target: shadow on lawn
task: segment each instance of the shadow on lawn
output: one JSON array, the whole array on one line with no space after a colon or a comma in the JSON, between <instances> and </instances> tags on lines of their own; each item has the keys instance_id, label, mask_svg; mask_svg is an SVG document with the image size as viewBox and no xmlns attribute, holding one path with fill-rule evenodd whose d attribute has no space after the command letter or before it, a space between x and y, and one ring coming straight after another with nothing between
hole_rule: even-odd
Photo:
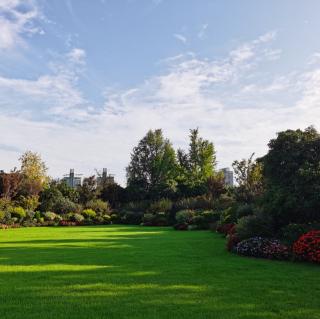
<instances>
[{"instance_id":1,"label":"shadow on lawn","mask_svg":"<svg viewBox=\"0 0 320 319\"><path fill-rule=\"evenodd\" d=\"M273 272L266 270L262 267L248 276L249 267L257 261L238 258L238 265L231 266L234 256L224 255L221 260L214 260L214 254L205 255L202 251L208 251L210 247L207 236L200 240L193 236L175 233L171 238L166 230L148 229L144 230L130 227L112 228L93 228L89 227L84 229L89 238L64 238L3 241L0 250L0 290L1 294L0 311L3 318L145 318L249 318L299 318L319 319L315 301L320 291L305 306L300 301L300 291L293 289L297 286L293 282L288 290L287 286L281 287L281 264L272 264ZM78 233L83 234L83 230L68 229L67 236ZM176 236L181 237L180 242L176 242ZM267 277L262 277L260 272L264 272ZM297 282L302 280L297 276ZM258 262L259 266L265 263Z\"/></svg>"}]
</instances>

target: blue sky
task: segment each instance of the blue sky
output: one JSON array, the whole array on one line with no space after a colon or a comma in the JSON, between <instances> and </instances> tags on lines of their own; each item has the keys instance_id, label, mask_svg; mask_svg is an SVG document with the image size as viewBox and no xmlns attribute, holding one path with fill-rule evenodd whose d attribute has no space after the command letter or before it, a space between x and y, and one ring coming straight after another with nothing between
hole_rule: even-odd
<instances>
[{"instance_id":1,"label":"blue sky","mask_svg":"<svg viewBox=\"0 0 320 319\"><path fill-rule=\"evenodd\" d=\"M18 164L17 159L22 152L28 149L40 152L50 168L49 173L57 178L72 167L86 175L93 174L95 168L107 167L122 184L125 179L125 169L132 149L148 129L163 128L165 135L171 139L175 147L186 147L189 128L199 127L202 135L215 142L219 167L230 166L233 160L249 156L253 151L259 156L265 153L267 143L278 131L288 128L304 128L312 124L319 129L320 121L320 18L320 1L267 0L263 1L247 0L238 1L224 0L112 0L0 0L0 146L1 168L8 170Z\"/></svg>"}]
</instances>

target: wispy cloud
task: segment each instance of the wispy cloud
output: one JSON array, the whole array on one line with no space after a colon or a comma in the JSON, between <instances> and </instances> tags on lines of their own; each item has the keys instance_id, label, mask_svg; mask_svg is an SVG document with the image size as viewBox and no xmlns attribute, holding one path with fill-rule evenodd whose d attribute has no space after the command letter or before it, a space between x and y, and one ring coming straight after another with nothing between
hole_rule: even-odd
<instances>
[{"instance_id":1,"label":"wispy cloud","mask_svg":"<svg viewBox=\"0 0 320 319\"><path fill-rule=\"evenodd\" d=\"M0 0L0 50L5 50L10 49L18 45L24 45L25 43L22 36L26 34L32 35L37 33L41 35L44 31L38 27L36 22L42 17L42 15L35 1L31 0Z\"/></svg>"},{"instance_id":2,"label":"wispy cloud","mask_svg":"<svg viewBox=\"0 0 320 319\"><path fill-rule=\"evenodd\" d=\"M185 44L187 41L187 39L184 35L176 33L172 35L174 36L174 37L181 42Z\"/></svg>"}]
</instances>

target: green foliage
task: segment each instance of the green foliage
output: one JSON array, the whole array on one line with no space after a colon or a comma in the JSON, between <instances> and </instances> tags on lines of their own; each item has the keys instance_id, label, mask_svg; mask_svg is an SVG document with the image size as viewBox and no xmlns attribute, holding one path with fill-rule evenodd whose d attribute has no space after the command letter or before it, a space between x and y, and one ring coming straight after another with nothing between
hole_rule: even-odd
<instances>
[{"instance_id":1,"label":"green foliage","mask_svg":"<svg viewBox=\"0 0 320 319\"><path fill-rule=\"evenodd\" d=\"M121 211L120 215L120 219L121 223L125 224L134 225L140 225L142 222L143 216L143 212L129 211Z\"/></svg>"},{"instance_id":2,"label":"green foliage","mask_svg":"<svg viewBox=\"0 0 320 319\"><path fill-rule=\"evenodd\" d=\"M57 203L63 201L64 198L61 192L58 188L56 182L51 182L40 194L40 210L43 211L51 211L55 210L56 207L55 207Z\"/></svg>"},{"instance_id":3,"label":"green foliage","mask_svg":"<svg viewBox=\"0 0 320 319\"><path fill-rule=\"evenodd\" d=\"M222 211L221 212L219 221L219 225L230 224L235 222L236 220L236 215L234 209L232 207L228 207L230 208L227 208Z\"/></svg>"},{"instance_id":4,"label":"green foliage","mask_svg":"<svg viewBox=\"0 0 320 319\"><path fill-rule=\"evenodd\" d=\"M93 210L99 215L103 215L108 214L111 212L111 207L110 207L108 202L103 201L100 199L93 199L86 203L85 207Z\"/></svg>"},{"instance_id":5,"label":"green foliage","mask_svg":"<svg viewBox=\"0 0 320 319\"><path fill-rule=\"evenodd\" d=\"M203 210L209 209L213 209L214 207L214 201L210 196L205 195L201 196L200 196L188 198L183 198L176 201L174 205L175 210L192 209L205 209Z\"/></svg>"},{"instance_id":6,"label":"green foliage","mask_svg":"<svg viewBox=\"0 0 320 319\"><path fill-rule=\"evenodd\" d=\"M54 221L57 217L57 215L53 212L46 212L43 214L44 220L49 221Z\"/></svg>"},{"instance_id":7,"label":"green foliage","mask_svg":"<svg viewBox=\"0 0 320 319\"><path fill-rule=\"evenodd\" d=\"M116 183L105 183L100 186L98 191L99 195L100 198L104 201L109 202L112 207L118 206L123 202L125 201L125 189Z\"/></svg>"},{"instance_id":8,"label":"green foliage","mask_svg":"<svg viewBox=\"0 0 320 319\"><path fill-rule=\"evenodd\" d=\"M264 199L264 207L274 218L278 227L291 223L306 223L320 221L320 135L314 128L310 127L305 130L289 130L278 133L277 138L270 141L268 145L269 149L268 153L260 160L263 164L267 190Z\"/></svg>"},{"instance_id":9,"label":"green foliage","mask_svg":"<svg viewBox=\"0 0 320 319\"><path fill-rule=\"evenodd\" d=\"M0 211L0 223L3 223L5 220L6 216L6 212L1 210Z\"/></svg>"},{"instance_id":10,"label":"green foliage","mask_svg":"<svg viewBox=\"0 0 320 319\"><path fill-rule=\"evenodd\" d=\"M127 177L128 191L132 190L132 186L135 188L139 188L140 195L144 194L145 197L157 198L165 196L172 193L176 185L177 167L175 152L169 140L164 138L161 129L153 131L151 129L133 150L130 163L127 169Z\"/></svg>"},{"instance_id":11,"label":"green foliage","mask_svg":"<svg viewBox=\"0 0 320 319\"><path fill-rule=\"evenodd\" d=\"M75 203L68 199L63 197L58 197L52 208L53 208L52 210L59 214L66 214L70 212L76 213L77 211L78 213L81 211L81 207L80 205Z\"/></svg>"},{"instance_id":12,"label":"green foliage","mask_svg":"<svg viewBox=\"0 0 320 319\"><path fill-rule=\"evenodd\" d=\"M263 171L263 167L261 162L257 162L253 160L254 152L248 160L244 159L240 161L234 161L232 165L235 174L235 178L238 185L235 189L235 194L239 202L246 203L251 203L263 194L264 187L262 169Z\"/></svg>"},{"instance_id":13,"label":"green foliage","mask_svg":"<svg viewBox=\"0 0 320 319\"><path fill-rule=\"evenodd\" d=\"M281 236L284 242L289 245L291 246L294 242L298 240L300 236L307 233L312 230L320 230L320 224L288 224L281 229Z\"/></svg>"},{"instance_id":14,"label":"green foliage","mask_svg":"<svg viewBox=\"0 0 320 319\"><path fill-rule=\"evenodd\" d=\"M240 240L246 239L258 236L268 238L274 236L274 231L272 223L272 219L268 216L261 213L253 215L245 216L239 219L236 225L236 234Z\"/></svg>"},{"instance_id":15,"label":"green foliage","mask_svg":"<svg viewBox=\"0 0 320 319\"><path fill-rule=\"evenodd\" d=\"M73 214L73 215L71 219L72 220L78 223L80 223L84 221L85 219L85 218L82 214L77 213Z\"/></svg>"},{"instance_id":16,"label":"green foliage","mask_svg":"<svg viewBox=\"0 0 320 319\"><path fill-rule=\"evenodd\" d=\"M216 163L216 159L215 150L213 145L214 144L200 137L199 136L199 129L190 130L190 141L188 155L182 150L178 150L178 159L181 171L188 183L197 184L205 182L209 177L213 175Z\"/></svg>"},{"instance_id":17,"label":"green foliage","mask_svg":"<svg viewBox=\"0 0 320 319\"><path fill-rule=\"evenodd\" d=\"M96 217L96 212L94 210L90 209L85 209L82 211L82 215L87 219L92 219Z\"/></svg>"},{"instance_id":18,"label":"green foliage","mask_svg":"<svg viewBox=\"0 0 320 319\"><path fill-rule=\"evenodd\" d=\"M239 206L238 206L236 210L236 215L238 219L242 217L249 216L247 215L252 215L253 213L253 206L248 204L243 204Z\"/></svg>"},{"instance_id":19,"label":"green foliage","mask_svg":"<svg viewBox=\"0 0 320 319\"><path fill-rule=\"evenodd\" d=\"M194 210L188 209L184 210L182 210L177 212L175 217L178 224L192 224L194 218L196 214Z\"/></svg>"},{"instance_id":20,"label":"green foliage","mask_svg":"<svg viewBox=\"0 0 320 319\"><path fill-rule=\"evenodd\" d=\"M138 212L145 211L149 208L150 204L150 202L148 201L134 201L136 202L131 202L127 203L123 206L123 210L125 211L129 211Z\"/></svg>"},{"instance_id":21,"label":"green foliage","mask_svg":"<svg viewBox=\"0 0 320 319\"><path fill-rule=\"evenodd\" d=\"M151 204L148 209L148 212L152 213L163 212L169 212L172 208L172 201L168 199L161 199L161 200L151 203Z\"/></svg>"},{"instance_id":22,"label":"green foliage","mask_svg":"<svg viewBox=\"0 0 320 319\"><path fill-rule=\"evenodd\" d=\"M37 195L45 188L48 183L49 179L47 175L47 168L45 164L42 160L40 155L36 153L30 151L26 151L20 158L21 166L20 173L22 178L19 187L19 194L26 196L32 196Z\"/></svg>"},{"instance_id":23,"label":"green foliage","mask_svg":"<svg viewBox=\"0 0 320 319\"><path fill-rule=\"evenodd\" d=\"M37 195L34 195L30 196L20 196L17 202L20 206L27 210L34 211L38 208L39 204L39 196Z\"/></svg>"},{"instance_id":24,"label":"green foliage","mask_svg":"<svg viewBox=\"0 0 320 319\"><path fill-rule=\"evenodd\" d=\"M92 177L84 178L83 182L81 186L80 187L79 185L77 190L79 194L79 199L82 204L85 204L93 200L97 197L97 187L96 180L95 176L90 176Z\"/></svg>"},{"instance_id":25,"label":"green foliage","mask_svg":"<svg viewBox=\"0 0 320 319\"><path fill-rule=\"evenodd\" d=\"M25 209L19 206L17 207L12 207L10 211L12 217L15 217L19 219L22 219L26 217L26 213Z\"/></svg>"}]
</instances>

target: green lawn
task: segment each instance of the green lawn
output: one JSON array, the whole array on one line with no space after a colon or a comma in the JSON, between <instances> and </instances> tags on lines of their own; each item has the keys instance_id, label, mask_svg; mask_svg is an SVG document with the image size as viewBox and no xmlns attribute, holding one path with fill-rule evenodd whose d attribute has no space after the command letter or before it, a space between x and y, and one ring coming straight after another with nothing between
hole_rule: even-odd
<instances>
[{"instance_id":1,"label":"green lawn","mask_svg":"<svg viewBox=\"0 0 320 319\"><path fill-rule=\"evenodd\" d=\"M274 318L307 319L320 318L320 267L315 265L242 258L226 252L224 248L225 240L216 234L204 231L179 232L169 228L121 226L100 227L25 228L0 231L0 319L9 318L51 319L66 318L204 318L231 319Z\"/></svg>"}]
</instances>

